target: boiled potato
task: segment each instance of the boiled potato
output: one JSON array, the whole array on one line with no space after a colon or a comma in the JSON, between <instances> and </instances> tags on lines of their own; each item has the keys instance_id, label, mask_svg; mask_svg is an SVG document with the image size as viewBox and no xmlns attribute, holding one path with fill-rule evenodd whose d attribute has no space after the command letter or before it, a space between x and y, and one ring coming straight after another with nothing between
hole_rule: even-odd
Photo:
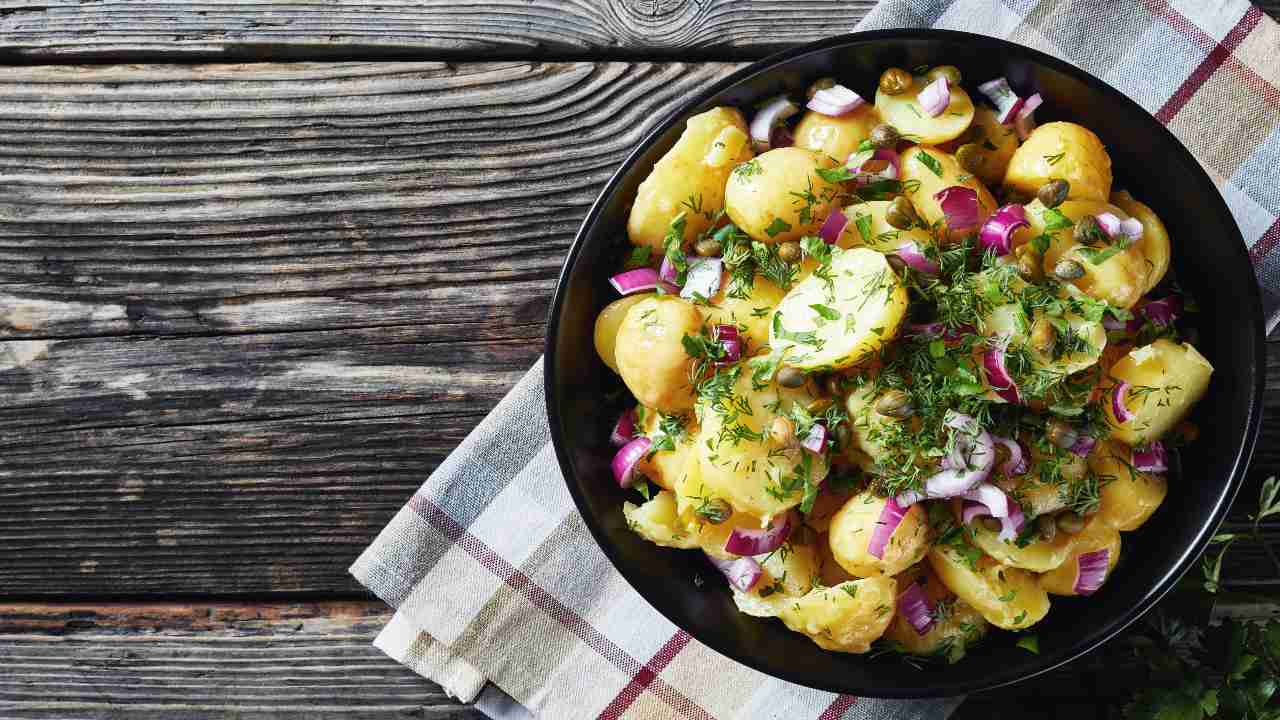
<instances>
[{"instance_id":1,"label":"boiled potato","mask_svg":"<svg viewBox=\"0 0 1280 720\"><path fill-rule=\"evenodd\" d=\"M1111 378L1130 384L1124 403L1135 416L1123 424L1114 417L1109 396L1103 404L1112 428L1111 437L1132 446L1141 445L1160 438L1184 417L1206 391L1213 371L1212 365L1190 344L1178 344L1166 339L1160 339L1149 345L1134 349L1110 369Z\"/></svg>"},{"instance_id":2,"label":"boiled potato","mask_svg":"<svg viewBox=\"0 0 1280 720\"><path fill-rule=\"evenodd\" d=\"M1149 264L1148 276L1142 294L1149 292L1160 282L1167 272L1171 258L1171 244L1167 228L1150 207L1135 199L1126 191L1117 191L1110 196L1110 202L1141 222L1143 226L1143 235L1136 245L1139 251Z\"/></svg>"},{"instance_id":3,"label":"boiled potato","mask_svg":"<svg viewBox=\"0 0 1280 720\"><path fill-rule=\"evenodd\" d=\"M1068 198L1104 202L1110 197L1112 181L1111 160L1102 142L1092 131L1077 124L1068 122L1050 122L1036 128L1012 155L1003 183L1033 197L1041 186L1053 179L1065 179L1071 184Z\"/></svg>"},{"instance_id":4,"label":"boiled potato","mask_svg":"<svg viewBox=\"0 0 1280 720\"><path fill-rule=\"evenodd\" d=\"M654 297L654 293L640 293L626 296L614 301L604 308L597 317L594 328L594 344L598 354L604 363L611 369L617 372L617 366L615 353L617 334L625 316L632 306L647 298Z\"/></svg>"},{"instance_id":5,"label":"boiled potato","mask_svg":"<svg viewBox=\"0 0 1280 720\"><path fill-rule=\"evenodd\" d=\"M1060 567L1040 576L1039 585L1045 591L1052 594L1066 596L1077 595L1074 588L1078 573L1078 559L1080 555L1104 549L1109 550L1109 559L1108 578L1119 559L1121 547L1121 537L1118 531L1095 516L1075 537L1072 557Z\"/></svg>"},{"instance_id":6,"label":"boiled potato","mask_svg":"<svg viewBox=\"0 0 1280 720\"><path fill-rule=\"evenodd\" d=\"M1025 474L1011 478L999 478L995 483L1016 499L1029 517L1055 512L1066 507L1067 499L1064 490L1084 478L1089 469L1086 460L1067 450L1057 448L1047 443L1023 443L1024 451L1028 451L1028 470Z\"/></svg>"},{"instance_id":7,"label":"boiled potato","mask_svg":"<svg viewBox=\"0 0 1280 720\"><path fill-rule=\"evenodd\" d=\"M640 536L660 546L684 549L691 549L699 546L697 536L690 531L678 515L674 496L670 491L662 490L642 505L638 506L631 502L625 502L623 506L624 516L629 527Z\"/></svg>"},{"instance_id":8,"label":"boiled potato","mask_svg":"<svg viewBox=\"0 0 1280 720\"><path fill-rule=\"evenodd\" d=\"M846 571L835 558L830 545L829 536L824 533L819 535L818 541L816 545L818 552L820 571L820 583L825 586L834 586L847 581L859 579Z\"/></svg>"},{"instance_id":9,"label":"boiled potato","mask_svg":"<svg viewBox=\"0 0 1280 720\"><path fill-rule=\"evenodd\" d=\"M733 108L718 107L690 118L679 140L654 166L649 175L640 185L628 219L628 236L633 245L650 247L660 253L664 251L663 242L671 222L680 212L686 212L685 240L691 240L709 227L714 213L724 205L725 185L734 166L753 157L746 124L741 112ZM684 205L691 201L699 203L701 213ZM724 144L725 148L716 148L716 143Z\"/></svg>"},{"instance_id":10,"label":"boiled potato","mask_svg":"<svg viewBox=\"0 0 1280 720\"><path fill-rule=\"evenodd\" d=\"M866 246L883 253L890 253L909 241L915 242L918 247L923 248L933 245L933 238L927 230L919 227L902 230L889 225L886 219L886 213L892 201L866 201L845 206L842 210L848 220L841 234L837 239L836 245L844 249L862 246Z\"/></svg>"},{"instance_id":11,"label":"boiled potato","mask_svg":"<svg viewBox=\"0 0 1280 720\"><path fill-rule=\"evenodd\" d=\"M835 167L838 163L830 157L798 147L782 147L765 152L751 161L738 166L729 178L724 197L725 211L731 221L754 240L766 243L778 243L795 240L807 235L816 235L829 214L841 192L840 186L822 178L816 171Z\"/></svg>"},{"instance_id":12,"label":"boiled potato","mask_svg":"<svg viewBox=\"0 0 1280 720\"><path fill-rule=\"evenodd\" d=\"M758 529L767 524L758 517L744 512L733 511L720 523L713 523L699 513L699 509L721 500L702 482L698 454L694 452L688 452L684 471L677 476L673 492L679 517L694 538L695 545L711 556L731 560L739 557L724 548L734 529Z\"/></svg>"},{"instance_id":13,"label":"boiled potato","mask_svg":"<svg viewBox=\"0 0 1280 720\"><path fill-rule=\"evenodd\" d=\"M893 618L895 607L896 581L889 577L875 577L843 583L834 587L816 588L807 594L784 605L780 617L788 628L808 636L823 649L851 653L866 653L873 642L882 636Z\"/></svg>"},{"instance_id":14,"label":"boiled potato","mask_svg":"<svg viewBox=\"0 0 1280 720\"><path fill-rule=\"evenodd\" d=\"M882 345L894 338L907 308L908 298L906 289L883 255L867 247L833 251L829 281L815 274L795 285L782 300L773 317L769 344L773 350L786 352L785 362L791 366L807 370L848 367L877 352Z\"/></svg>"},{"instance_id":15,"label":"boiled potato","mask_svg":"<svg viewBox=\"0 0 1280 720\"><path fill-rule=\"evenodd\" d=\"M1050 604L1045 591L1038 586L1035 574L1020 569L1002 565L985 556L979 559L974 566L954 548L949 546L936 546L928 554L929 564L943 584L961 599L976 610L989 622L1003 629L1020 630L1030 627L1041 620L1048 612Z\"/></svg>"},{"instance_id":16,"label":"boiled potato","mask_svg":"<svg viewBox=\"0 0 1280 720\"><path fill-rule=\"evenodd\" d=\"M676 414L690 410L695 402L690 376L691 360L682 343L683 336L699 334L703 321L702 315L693 304L672 296L651 296L643 299L629 309L617 333L616 358L619 373L635 398L643 405L667 414Z\"/></svg>"},{"instance_id":17,"label":"boiled potato","mask_svg":"<svg viewBox=\"0 0 1280 720\"><path fill-rule=\"evenodd\" d=\"M959 137L941 146L948 152L954 154L962 144L971 144L975 146L982 161L976 173L986 185L998 185L1003 181L1009 162L1020 143L1016 130L1010 125L999 124L997 112L989 106L980 105L976 107L973 121L969 128Z\"/></svg>"},{"instance_id":18,"label":"boiled potato","mask_svg":"<svg viewBox=\"0 0 1280 720\"><path fill-rule=\"evenodd\" d=\"M914 504L907 511L885 546L882 557L878 558L868 552L869 541L879 524L879 519L888 499L877 497L867 491L849 498L832 519L829 532L829 540L833 556L846 571L857 577L869 577L883 575L895 575L921 560L928 550L930 530L926 511L921 503Z\"/></svg>"},{"instance_id":19,"label":"boiled potato","mask_svg":"<svg viewBox=\"0 0 1280 720\"><path fill-rule=\"evenodd\" d=\"M1014 542L1001 540L998 532L994 532L979 524L970 527L974 544L998 562L1011 567L1037 572L1045 572L1060 566L1070 557L1073 546L1072 536L1062 533L1057 533L1052 541L1047 542L1038 539L1021 548Z\"/></svg>"},{"instance_id":20,"label":"boiled potato","mask_svg":"<svg viewBox=\"0 0 1280 720\"><path fill-rule=\"evenodd\" d=\"M883 461L891 459L885 441L901 432L896 426L904 422L881 414L873 408L883 393L877 393L874 384L869 383L849 394L846 401L846 410L850 420L850 427L856 449L873 461Z\"/></svg>"},{"instance_id":21,"label":"boiled potato","mask_svg":"<svg viewBox=\"0 0 1280 720\"><path fill-rule=\"evenodd\" d=\"M806 594L814 587L814 582L820 575L820 561L816 547L812 545L787 543L775 551L759 558L763 572L759 581L747 593L734 589L734 600L741 612L756 617L777 617L785 605Z\"/></svg>"},{"instance_id":22,"label":"boiled potato","mask_svg":"<svg viewBox=\"0 0 1280 720\"><path fill-rule=\"evenodd\" d=\"M1007 337L1010 347L1026 349L1035 368L1051 374L1064 377L1094 365L1103 353L1107 343L1106 331L1100 321L1091 321L1075 313L1067 312L1062 317L1076 341L1072 345L1073 350L1056 358L1054 350L1046 352L1031 341L1032 331L1037 322L1049 322L1043 309L1035 309L1030 316L1020 301L995 306L984 317L983 334L988 337ZM1009 288L1010 295L1020 293L1028 284L1020 278L1003 278L1002 283ZM1054 336L1061 342L1063 334L1055 330ZM1073 286L1066 293L1078 292Z\"/></svg>"},{"instance_id":23,"label":"boiled potato","mask_svg":"<svg viewBox=\"0 0 1280 720\"><path fill-rule=\"evenodd\" d=\"M729 296L729 281L726 274L719 291L710 300L710 304L701 308L709 325L726 324L738 326L742 337L747 341L747 347L743 348L743 355L750 355L769 342L771 311L780 303L785 294L777 285L760 275L756 276L746 298Z\"/></svg>"},{"instance_id":24,"label":"boiled potato","mask_svg":"<svg viewBox=\"0 0 1280 720\"><path fill-rule=\"evenodd\" d=\"M1101 481L1099 519L1119 531L1132 531L1144 524L1159 507L1167 494L1168 486L1166 478L1160 474L1142 472L1133 468L1131 450L1126 446L1110 440L1102 440L1089 457L1089 466Z\"/></svg>"},{"instance_id":25,"label":"boiled potato","mask_svg":"<svg viewBox=\"0 0 1280 720\"><path fill-rule=\"evenodd\" d=\"M889 95L877 89L875 106L884 120L914 142L933 145L946 142L955 139L965 132L974 118L975 108L971 98L963 88L957 85L950 86L951 99L947 108L936 117L928 115L919 104L918 95L931 81L921 76L917 76L911 89L897 95Z\"/></svg>"},{"instance_id":26,"label":"boiled potato","mask_svg":"<svg viewBox=\"0 0 1280 720\"><path fill-rule=\"evenodd\" d=\"M901 177L908 189L908 197L923 220L931 225L944 222L945 216L940 203L935 195L949 187L961 186L973 189L977 194L979 209L977 224L972 227L945 230L946 236L952 243L967 235L976 233L989 216L997 207L995 199L979 179L960 167L954 156L937 148L916 146L904 152L901 157ZM919 182L919 187L911 189L915 182ZM935 173L934 166L939 169Z\"/></svg>"},{"instance_id":27,"label":"boiled potato","mask_svg":"<svg viewBox=\"0 0 1280 720\"><path fill-rule=\"evenodd\" d=\"M1140 299L1147 285L1151 268L1142 253L1140 244L1136 244L1098 263L1094 262L1080 244L1073 240L1073 227L1082 217L1110 212L1122 220L1129 218L1123 209L1103 202L1087 200L1064 202L1055 210L1072 225L1065 223L1036 200L1026 206L1029 228L1021 229L1014 237L1022 241L1041 234L1048 234L1052 240L1044 256L1043 269L1046 274L1052 274L1059 261L1069 259L1079 263L1086 273L1070 283L1089 296L1129 309Z\"/></svg>"},{"instance_id":28,"label":"boiled potato","mask_svg":"<svg viewBox=\"0 0 1280 720\"><path fill-rule=\"evenodd\" d=\"M806 387L792 390L772 384L756 390L750 372L740 365L724 374L733 383L716 397L703 397L698 406L701 428L695 445L700 481L711 495L726 500L735 510L767 520L783 513L799 504L806 484L819 485L829 471L826 457L800 449L797 445L779 445L768 431L774 416L787 414L796 403L807 404L817 397Z\"/></svg>"},{"instance_id":29,"label":"boiled potato","mask_svg":"<svg viewBox=\"0 0 1280 720\"><path fill-rule=\"evenodd\" d=\"M874 106L866 104L843 116L830 116L812 111L806 113L794 131L794 146L832 157L843 164L869 136L871 131L881 121Z\"/></svg>"},{"instance_id":30,"label":"boiled potato","mask_svg":"<svg viewBox=\"0 0 1280 720\"><path fill-rule=\"evenodd\" d=\"M690 415L671 418L684 428L673 439L674 449L651 451L638 462L636 468L657 485L667 490L674 490L679 474L684 473L697 430ZM661 413L641 407L637 409L637 428L640 433L652 437L663 435L659 427L664 417Z\"/></svg>"},{"instance_id":31,"label":"boiled potato","mask_svg":"<svg viewBox=\"0 0 1280 720\"><path fill-rule=\"evenodd\" d=\"M940 656L954 663L964 656L966 649L976 644L986 633L989 626L981 614L955 596L934 574L926 562L914 566L896 577L900 597L913 582L921 585L928 602L933 609L934 623L924 635L919 634L903 614L900 605L893 621L884 637L896 643L898 648L908 653L921 656Z\"/></svg>"}]
</instances>

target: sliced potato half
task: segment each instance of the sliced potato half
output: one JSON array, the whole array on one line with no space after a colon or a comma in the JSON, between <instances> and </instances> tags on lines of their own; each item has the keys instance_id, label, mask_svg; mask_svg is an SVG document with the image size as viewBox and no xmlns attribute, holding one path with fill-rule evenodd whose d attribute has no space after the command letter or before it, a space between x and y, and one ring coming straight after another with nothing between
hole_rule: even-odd
<instances>
[{"instance_id":1,"label":"sliced potato half","mask_svg":"<svg viewBox=\"0 0 1280 720\"><path fill-rule=\"evenodd\" d=\"M950 86L950 103L942 113L935 117L928 116L919 104L918 95L931 81L921 76L917 76L911 89L899 95L890 95L878 90L876 95L875 106L883 120L897 129L912 142L931 145L943 143L957 138L968 129L974 117L975 107L970 97L962 87Z\"/></svg>"}]
</instances>

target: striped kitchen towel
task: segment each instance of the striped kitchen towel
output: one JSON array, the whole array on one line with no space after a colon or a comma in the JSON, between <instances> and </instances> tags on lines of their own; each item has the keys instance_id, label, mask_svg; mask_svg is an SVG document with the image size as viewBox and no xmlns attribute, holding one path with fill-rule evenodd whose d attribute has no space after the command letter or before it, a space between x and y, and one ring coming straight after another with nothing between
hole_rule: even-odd
<instances>
[{"instance_id":1,"label":"striped kitchen towel","mask_svg":"<svg viewBox=\"0 0 1280 720\"><path fill-rule=\"evenodd\" d=\"M495 718L788 718L907 720L947 717L961 700L886 701L820 692L770 678L712 652L669 623L632 591L599 550L571 501L550 444L540 361L426 482L350 569L357 579L398 610L375 644L389 655ZM1083 67L1135 98L1179 136L1213 175L1244 233L1264 291L1280 280L1280 91L1280 27L1243 0L883 0L858 28L934 26L990 34L1035 47ZM1269 320L1279 304L1267 293Z\"/></svg>"}]
</instances>

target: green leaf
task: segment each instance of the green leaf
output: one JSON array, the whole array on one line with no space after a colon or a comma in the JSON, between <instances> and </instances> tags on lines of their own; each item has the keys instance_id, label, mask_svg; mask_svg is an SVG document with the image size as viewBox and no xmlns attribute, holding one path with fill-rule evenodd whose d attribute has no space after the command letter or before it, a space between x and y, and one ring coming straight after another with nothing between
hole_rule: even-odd
<instances>
[{"instance_id":1,"label":"green leaf","mask_svg":"<svg viewBox=\"0 0 1280 720\"><path fill-rule=\"evenodd\" d=\"M1104 248L1077 247L1076 251L1087 259L1092 265L1099 265L1128 248L1133 242L1128 238L1124 238Z\"/></svg>"},{"instance_id":2,"label":"green leaf","mask_svg":"<svg viewBox=\"0 0 1280 720\"><path fill-rule=\"evenodd\" d=\"M1016 644L1017 647L1024 649L1034 654L1039 654L1039 650L1038 635L1025 635L1020 638Z\"/></svg>"},{"instance_id":3,"label":"green leaf","mask_svg":"<svg viewBox=\"0 0 1280 720\"><path fill-rule=\"evenodd\" d=\"M856 176L857 172L846 166L843 165L832 168L819 168L816 172L825 181L831 183L840 183L850 180Z\"/></svg>"},{"instance_id":4,"label":"green leaf","mask_svg":"<svg viewBox=\"0 0 1280 720\"><path fill-rule=\"evenodd\" d=\"M771 223L765 229L766 234L772 238L783 232L791 230L792 226L781 218L775 217Z\"/></svg>"},{"instance_id":5,"label":"green leaf","mask_svg":"<svg viewBox=\"0 0 1280 720\"><path fill-rule=\"evenodd\" d=\"M1045 226L1045 231L1049 233L1068 228L1073 227L1074 223L1056 208L1047 208L1042 211L1041 216Z\"/></svg>"},{"instance_id":6,"label":"green leaf","mask_svg":"<svg viewBox=\"0 0 1280 720\"><path fill-rule=\"evenodd\" d=\"M856 217L855 224L864 243L869 244L872 240L872 217L868 214L859 213Z\"/></svg>"},{"instance_id":7,"label":"green leaf","mask_svg":"<svg viewBox=\"0 0 1280 720\"><path fill-rule=\"evenodd\" d=\"M834 321L839 320L842 315L839 311L822 304L811 304L809 307L815 311L822 319L829 321Z\"/></svg>"},{"instance_id":8,"label":"green leaf","mask_svg":"<svg viewBox=\"0 0 1280 720\"><path fill-rule=\"evenodd\" d=\"M936 159L927 152L921 150L915 157L939 178L943 177L943 171L941 165Z\"/></svg>"},{"instance_id":9,"label":"green leaf","mask_svg":"<svg viewBox=\"0 0 1280 720\"><path fill-rule=\"evenodd\" d=\"M1280 513L1280 500L1277 496L1280 492L1280 478L1273 476L1263 482L1259 502L1259 513L1255 516L1250 516L1253 520L1258 521L1275 514Z\"/></svg>"},{"instance_id":10,"label":"green leaf","mask_svg":"<svg viewBox=\"0 0 1280 720\"><path fill-rule=\"evenodd\" d=\"M1216 690L1210 690L1205 693L1200 702L1201 706L1205 713L1211 716L1216 714L1218 710L1218 695Z\"/></svg>"},{"instance_id":11,"label":"green leaf","mask_svg":"<svg viewBox=\"0 0 1280 720\"><path fill-rule=\"evenodd\" d=\"M648 245L633 248L631 253L624 267L629 270L647 266L649 262L652 252L652 247Z\"/></svg>"},{"instance_id":12,"label":"green leaf","mask_svg":"<svg viewBox=\"0 0 1280 720\"><path fill-rule=\"evenodd\" d=\"M1030 242L1031 247L1041 256L1045 255L1051 244L1052 238L1047 234L1042 234L1033 238Z\"/></svg>"}]
</instances>

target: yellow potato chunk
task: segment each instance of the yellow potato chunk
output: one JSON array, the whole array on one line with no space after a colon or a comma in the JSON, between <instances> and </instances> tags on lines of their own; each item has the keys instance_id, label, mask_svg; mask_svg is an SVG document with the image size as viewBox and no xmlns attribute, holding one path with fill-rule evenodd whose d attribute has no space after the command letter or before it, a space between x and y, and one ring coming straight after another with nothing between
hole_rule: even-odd
<instances>
[{"instance_id":1,"label":"yellow potato chunk","mask_svg":"<svg viewBox=\"0 0 1280 720\"><path fill-rule=\"evenodd\" d=\"M631 244L638 246L649 246L659 253L664 250L663 241L672 220L681 212L686 212L685 240L691 240L710 226L712 214L724 205L725 185L734 166L753 157L746 124L741 112L733 108L719 107L689 118L679 140L654 166L649 175L640 185L628 219L627 231ZM692 199L699 202L703 212L694 212L683 205ZM717 148L715 143L725 143L725 148Z\"/></svg>"},{"instance_id":2,"label":"yellow potato chunk","mask_svg":"<svg viewBox=\"0 0 1280 720\"><path fill-rule=\"evenodd\" d=\"M695 534L690 531L677 513L674 495L670 491L662 490L642 505L638 506L631 502L624 502L623 513L629 527L641 537L660 546L684 549L698 548L698 540Z\"/></svg>"},{"instance_id":3,"label":"yellow potato chunk","mask_svg":"<svg viewBox=\"0 0 1280 720\"><path fill-rule=\"evenodd\" d=\"M806 594L813 588L815 579L819 577L820 558L815 546L788 542L774 552L759 558L763 572L760 579L747 593L734 589L734 599L741 612L756 617L777 617L785 605Z\"/></svg>"},{"instance_id":4,"label":"yellow potato chunk","mask_svg":"<svg viewBox=\"0 0 1280 720\"><path fill-rule=\"evenodd\" d=\"M1028 195L1035 195L1041 186L1053 179L1064 179L1070 183L1069 199L1083 199L1104 202L1110 197L1112 181L1111 160L1101 140L1090 130L1077 124L1068 122L1050 122L1036 128L1012 155L1003 183Z\"/></svg>"},{"instance_id":5,"label":"yellow potato chunk","mask_svg":"<svg viewBox=\"0 0 1280 720\"><path fill-rule=\"evenodd\" d=\"M1024 448L1029 448L1028 473L1012 478L999 478L995 483L1009 493L1019 502L1029 517L1055 512L1066 507L1067 499L1064 490L1085 477L1088 471L1086 460L1066 450L1056 448L1050 445L1043 449L1036 443L1024 443ZM1058 478L1056 482L1041 482L1043 475Z\"/></svg>"},{"instance_id":6,"label":"yellow potato chunk","mask_svg":"<svg viewBox=\"0 0 1280 720\"><path fill-rule=\"evenodd\" d=\"M666 416L654 410L640 407L637 410L637 429L640 433L655 439L668 435L659 428L665 417L669 426L679 427L684 429L672 437L673 449L652 450L637 463L636 468L656 484L667 490L674 490L679 474L684 473L697 430L691 413L680 416Z\"/></svg>"},{"instance_id":7,"label":"yellow potato chunk","mask_svg":"<svg viewBox=\"0 0 1280 720\"><path fill-rule=\"evenodd\" d=\"M815 273L794 286L783 299L772 319L770 346L774 351L785 351L787 365L807 370L848 367L871 355L895 336L907 308L908 298L906 289L883 255L866 247L834 251L828 278Z\"/></svg>"},{"instance_id":8,"label":"yellow potato chunk","mask_svg":"<svg viewBox=\"0 0 1280 720\"><path fill-rule=\"evenodd\" d=\"M1150 207L1135 199L1126 191L1119 191L1110 195L1110 202L1141 222L1143 226L1143 235L1136 245L1137 249L1149 264L1147 279L1142 294L1149 292L1160 282L1167 272L1171 259L1171 243L1167 228Z\"/></svg>"},{"instance_id":9,"label":"yellow potato chunk","mask_svg":"<svg viewBox=\"0 0 1280 720\"><path fill-rule=\"evenodd\" d=\"M974 117L975 107L970 97L962 87L955 85L950 86L950 103L939 116L929 116L920 105L918 95L931 81L921 76L917 76L911 89L898 95L889 95L877 89L875 105L881 117L904 135L919 143L926 144L940 144L957 138L968 129Z\"/></svg>"},{"instance_id":10,"label":"yellow potato chunk","mask_svg":"<svg viewBox=\"0 0 1280 720\"><path fill-rule=\"evenodd\" d=\"M1074 588L1078 575L1078 559L1080 555L1104 549L1109 551L1108 578L1119 559L1121 547L1121 537L1118 531L1095 517L1076 535L1072 557L1060 567L1040 576L1039 585L1045 591L1054 595L1069 596L1077 595Z\"/></svg>"},{"instance_id":11,"label":"yellow potato chunk","mask_svg":"<svg viewBox=\"0 0 1280 720\"><path fill-rule=\"evenodd\" d=\"M617 372L617 366L615 352L618 331L627 313L632 306L646 298L654 297L654 293L639 293L622 297L614 301L604 308L597 317L594 328L594 344L597 352L603 362L611 369Z\"/></svg>"},{"instance_id":12,"label":"yellow potato chunk","mask_svg":"<svg viewBox=\"0 0 1280 720\"><path fill-rule=\"evenodd\" d=\"M816 235L842 191L838 184L824 180L817 170L834 168L838 163L828 156L798 147L784 147L771 150L734 169L725 189L724 200L726 214L737 227L755 240L766 243L778 243L795 240L807 235Z\"/></svg>"},{"instance_id":13,"label":"yellow potato chunk","mask_svg":"<svg viewBox=\"0 0 1280 720\"><path fill-rule=\"evenodd\" d=\"M956 662L964 656L966 649L976 644L987 632L989 625L979 613L948 590L931 570L927 563L921 563L896 576L899 597L913 583L921 585L934 616L934 623L922 636L904 615L900 606L885 636L905 652L920 656L942 657L951 662Z\"/></svg>"},{"instance_id":14,"label":"yellow potato chunk","mask_svg":"<svg viewBox=\"0 0 1280 720\"><path fill-rule=\"evenodd\" d=\"M877 577L847 582L833 587L816 588L804 596L784 605L780 617L788 628L808 636L823 649L849 653L866 653L873 642L883 635L894 616L896 581L889 577Z\"/></svg>"},{"instance_id":15,"label":"yellow potato chunk","mask_svg":"<svg viewBox=\"0 0 1280 720\"><path fill-rule=\"evenodd\" d=\"M879 524L881 514L888 500L865 491L850 498L833 517L830 525L829 540L833 556L846 571L857 577L868 577L897 574L921 560L928 549L930 531L926 513L922 504L917 503L909 508L882 551L882 558L869 553L868 549L871 538Z\"/></svg>"},{"instance_id":16,"label":"yellow potato chunk","mask_svg":"<svg viewBox=\"0 0 1280 720\"><path fill-rule=\"evenodd\" d=\"M1049 322L1044 309L1035 309L1030 316L1021 302L996 305L985 317L983 334L989 337L1003 337L1008 339L1010 348L1025 348L1037 369L1056 376L1064 377L1094 365L1102 355L1107 343L1106 331L1100 321L1092 321L1074 312L1065 312L1062 317L1076 339L1070 352L1058 354L1053 348L1048 353L1030 340L1037 322ZM999 286L1008 287L1010 296L1020 293L1028 284L1019 277L1006 277L999 275ZM1073 286L1067 286L1067 297L1080 293ZM1055 336L1061 341L1061 334L1055 330Z\"/></svg>"},{"instance_id":17,"label":"yellow potato chunk","mask_svg":"<svg viewBox=\"0 0 1280 720\"><path fill-rule=\"evenodd\" d=\"M1122 423L1113 414L1109 387L1107 400L1104 404L1108 420L1112 426L1111 437L1131 446L1141 445L1161 437L1185 416L1206 391L1213 371L1212 365L1190 344L1178 344L1166 339L1160 339L1149 345L1134 349L1112 366L1110 376L1116 380L1130 383L1123 402L1135 417Z\"/></svg>"},{"instance_id":18,"label":"yellow potato chunk","mask_svg":"<svg viewBox=\"0 0 1280 720\"><path fill-rule=\"evenodd\" d=\"M1072 549L1072 536L1062 533L1057 533L1052 541L1037 540L1023 547L1019 547L1016 542L1000 540L998 532L994 532L979 524L971 527L973 544L982 550L998 562L1011 567L1037 572L1045 572L1060 566L1070 557Z\"/></svg>"},{"instance_id":19,"label":"yellow potato chunk","mask_svg":"<svg viewBox=\"0 0 1280 720\"><path fill-rule=\"evenodd\" d=\"M812 111L806 113L794 131L795 146L831 157L841 163L845 162L856 150L859 144L868 138L872 129L881 121L874 106L866 104L847 114L837 117L829 116Z\"/></svg>"},{"instance_id":20,"label":"yellow potato chunk","mask_svg":"<svg viewBox=\"0 0 1280 720\"><path fill-rule=\"evenodd\" d=\"M973 121L968 129L959 137L943 146L947 152L954 154L961 145L968 144L974 145L982 161L976 173L987 186L1002 184L1009 163L1020 143L1016 130L1010 125L1003 125L998 122L998 115L994 109L985 105L978 105L975 111Z\"/></svg>"},{"instance_id":21,"label":"yellow potato chunk","mask_svg":"<svg viewBox=\"0 0 1280 720\"><path fill-rule=\"evenodd\" d=\"M1126 308L1132 307L1146 290L1150 269L1138 243L1105 259L1073 240L1073 225L1087 215L1095 216L1108 211L1123 220L1129 217L1122 209L1104 202L1086 200L1065 202L1054 210L1047 209L1037 200L1026 206L1030 228L1022 230L1014 237L1028 239L1043 233L1051 237L1050 245L1044 256L1043 268L1046 274L1052 274L1059 261L1069 259L1079 263L1084 270L1084 276L1071 281L1074 286L1089 296Z\"/></svg>"},{"instance_id":22,"label":"yellow potato chunk","mask_svg":"<svg viewBox=\"0 0 1280 720\"><path fill-rule=\"evenodd\" d=\"M907 195L922 219L931 225L942 223L939 227L945 227L945 234L950 242L956 242L964 236L977 233L982 224L997 207L994 197L978 178L962 168L951 154L938 148L915 146L904 152L901 157L901 175ZM945 215L937 194L953 185L969 188L976 192L979 206L978 220L974 226L966 228L953 228L945 225Z\"/></svg>"},{"instance_id":23,"label":"yellow potato chunk","mask_svg":"<svg viewBox=\"0 0 1280 720\"><path fill-rule=\"evenodd\" d=\"M1118 531L1135 531L1148 520L1160 506L1167 495L1168 485L1164 475L1139 471L1133 467L1131 450L1122 444L1104 439L1094 450L1089 459L1090 468L1101 480L1099 518Z\"/></svg>"},{"instance_id":24,"label":"yellow potato chunk","mask_svg":"<svg viewBox=\"0 0 1280 720\"><path fill-rule=\"evenodd\" d=\"M709 325L726 324L738 326L742 337L748 342L743 355L751 355L768 343L772 310L780 303L785 294L779 287L763 276L757 275L745 297L738 297L729 294L732 290L727 272L722 280L721 289L710 300L710 304L701 308Z\"/></svg>"},{"instance_id":25,"label":"yellow potato chunk","mask_svg":"<svg viewBox=\"0 0 1280 720\"><path fill-rule=\"evenodd\" d=\"M929 564L943 584L962 600L975 609L990 623L1004 629L1021 630L1032 626L1047 615L1050 605L1046 592L1037 585L1036 576L1028 571L999 564L984 555L972 566L968 559L951 546L937 546L928 553Z\"/></svg>"},{"instance_id":26,"label":"yellow potato chunk","mask_svg":"<svg viewBox=\"0 0 1280 720\"><path fill-rule=\"evenodd\" d=\"M694 402L694 394L690 378L691 360L682 343L683 336L699 334L703 319L697 308L687 301L671 296L649 296L629 308L616 335L616 358L619 374L636 399L643 405L667 414L676 414L692 409Z\"/></svg>"},{"instance_id":27,"label":"yellow potato chunk","mask_svg":"<svg viewBox=\"0 0 1280 720\"><path fill-rule=\"evenodd\" d=\"M892 201L884 201L866 201L846 206L842 210L848 221L836 242L837 246L846 249L861 246L866 246L883 253L890 253L909 241L915 242L918 247L923 248L933 245L933 238L928 231L917 226L904 231L889 225L885 215Z\"/></svg>"},{"instance_id":28,"label":"yellow potato chunk","mask_svg":"<svg viewBox=\"0 0 1280 720\"><path fill-rule=\"evenodd\" d=\"M756 390L750 370L740 365L729 371L733 385L713 397L702 397L698 406L701 428L694 446L699 463L699 478L707 493L727 501L734 510L768 520L800 504L806 484L819 485L828 473L828 463L825 457L800 449L798 444L779 444L769 431L774 417L788 413L795 404L807 404L817 397L806 387L792 390L771 384Z\"/></svg>"}]
</instances>

